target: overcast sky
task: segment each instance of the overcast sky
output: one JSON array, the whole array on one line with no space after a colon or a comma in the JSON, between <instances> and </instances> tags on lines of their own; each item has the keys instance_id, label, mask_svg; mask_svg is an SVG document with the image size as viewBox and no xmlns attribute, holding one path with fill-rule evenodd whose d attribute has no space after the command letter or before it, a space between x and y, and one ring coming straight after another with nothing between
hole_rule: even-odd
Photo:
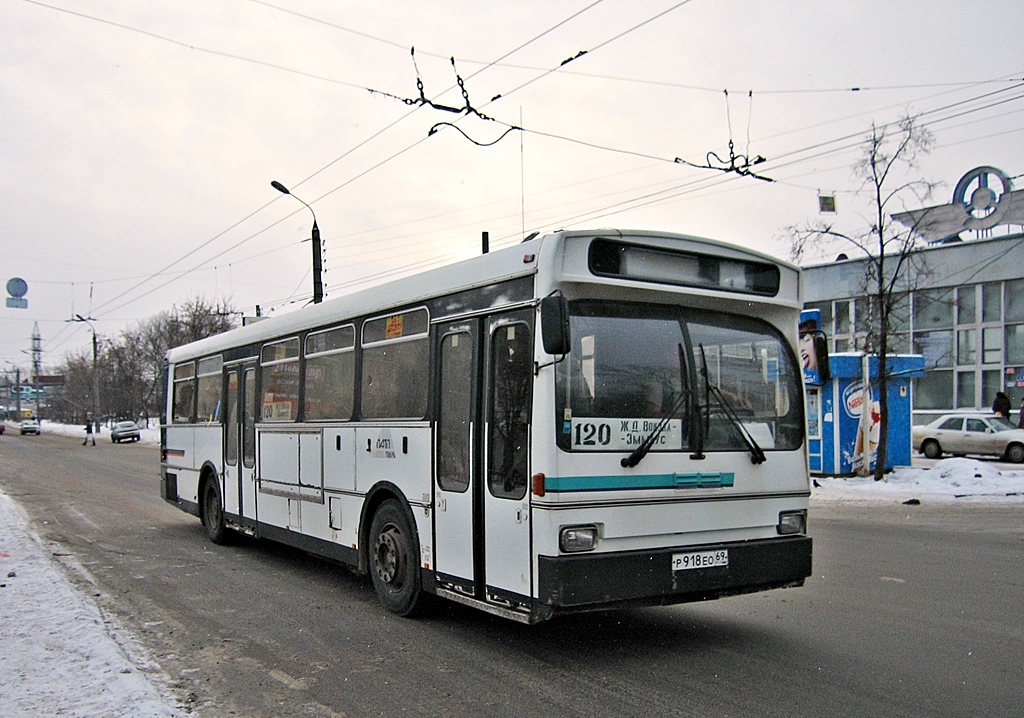
<instances>
[{"instance_id":1,"label":"overcast sky","mask_svg":"<svg viewBox=\"0 0 1024 718\"><path fill-rule=\"evenodd\" d=\"M485 230L493 247L509 246L533 231L601 227L648 228L710 236L789 258L784 228L816 220L818 191L837 194L839 226L855 231L867 213L850 170L866 129L913 113L934 134L934 146L916 176L942 183L932 204L948 203L957 180L974 166L994 165L1013 177L1024 173L1024 61L1019 52L1024 6L1019 0L972 3L921 1L776 2L693 0L345 1L341 0L0 0L0 279L24 278L29 309L0 308L0 369L29 368L30 336L38 321L46 367L91 345L87 327L66 321L76 315L91 316L102 339L193 297L227 301L246 314L293 311L310 300L310 210L269 186L276 179L313 206L325 243L327 298L476 254ZM677 163L729 165L729 139L737 156L767 158L752 170L775 182ZM433 104L477 111L458 114L418 103L417 77Z\"/></svg>"}]
</instances>

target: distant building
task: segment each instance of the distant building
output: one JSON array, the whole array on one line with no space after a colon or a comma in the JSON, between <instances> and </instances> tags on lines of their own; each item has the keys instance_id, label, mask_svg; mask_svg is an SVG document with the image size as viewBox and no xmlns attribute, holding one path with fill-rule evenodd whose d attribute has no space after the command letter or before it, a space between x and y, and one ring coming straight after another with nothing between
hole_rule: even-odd
<instances>
[{"instance_id":1,"label":"distant building","mask_svg":"<svg viewBox=\"0 0 1024 718\"><path fill-rule=\"evenodd\" d=\"M916 251L913 265L920 268L893 314L894 329L889 338L889 353L913 353L925 356L925 376L914 381L913 410L915 423L922 423L943 412L954 409L989 410L996 392L1002 390L1011 397L1014 421L1024 393L1024 232L986 238L996 220L1000 224L1024 224L1021 211L1023 192L1014 192L1004 174L992 168L978 168L962 178L951 204L896 216L901 221L940 216L949 226L930 221L924 236L947 236ZM871 304L864 290L866 260L842 256L833 263L804 267L805 307L820 309L832 352L864 350ZM988 175L996 175L1002 182L1003 195L985 191ZM971 183L980 179L983 186L966 195ZM981 237L964 242L959 238L972 232Z\"/></svg>"}]
</instances>

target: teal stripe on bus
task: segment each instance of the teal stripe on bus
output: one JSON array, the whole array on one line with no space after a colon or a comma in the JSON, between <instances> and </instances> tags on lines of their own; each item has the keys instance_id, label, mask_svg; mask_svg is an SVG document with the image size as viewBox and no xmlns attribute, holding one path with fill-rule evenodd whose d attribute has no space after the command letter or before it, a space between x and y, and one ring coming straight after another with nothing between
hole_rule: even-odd
<instances>
[{"instance_id":1,"label":"teal stripe on bus","mask_svg":"<svg viewBox=\"0 0 1024 718\"><path fill-rule=\"evenodd\" d=\"M546 477L544 483L546 492L574 492L649 489L686 489L725 488L734 486L734 472L708 472L706 473L659 474L628 476L580 476Z\"/></svg>"}]
</instances>

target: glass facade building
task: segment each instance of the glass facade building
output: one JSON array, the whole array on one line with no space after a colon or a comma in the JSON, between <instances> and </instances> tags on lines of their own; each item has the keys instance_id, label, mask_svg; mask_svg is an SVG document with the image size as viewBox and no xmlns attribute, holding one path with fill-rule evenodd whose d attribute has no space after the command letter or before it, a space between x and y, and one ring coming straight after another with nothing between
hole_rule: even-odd
<instances>
[{"instance_id":1,"label":"glass facade building","mask_svg":"<svg viewBox=\"0 0 1024 718\"><path fill-rule=\"evenodd\" d=\"M926 376L915 381L913 409L915 423L924 423L939 414L954 409L990 410L996 392L1002 390L1010 396L1014 422L1024 394L1024 233L1000 237L948 242L923 247L914 254L912 276L907 276L890 317L889 353L917 353L925 357ZM804 267L805 308L819 308L832 352L871 350L867 344L874 308L865 285L865 260L841 259L833 263Z\"/></svg>"}]
</instances>

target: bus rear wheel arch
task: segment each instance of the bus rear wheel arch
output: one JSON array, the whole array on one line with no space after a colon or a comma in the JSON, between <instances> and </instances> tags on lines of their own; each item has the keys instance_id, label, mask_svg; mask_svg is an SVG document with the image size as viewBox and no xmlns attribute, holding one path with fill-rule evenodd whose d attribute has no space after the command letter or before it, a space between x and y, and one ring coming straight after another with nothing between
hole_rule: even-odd
<instances>
[{"instance_id":1,"label":"bus rear wheel arch","mask_svg":"<svg viewBox=\"0 0 1024 718\"><path fill-rule=\"evenodd\" d=\"M375 511L369 533L368 554L368 568L379 600L387 610L401 616L409 616L414 613L419 602L421 591L418 542L409 514L397 499L388 499L381 503Z\"/></svg>"}]
</instances>

